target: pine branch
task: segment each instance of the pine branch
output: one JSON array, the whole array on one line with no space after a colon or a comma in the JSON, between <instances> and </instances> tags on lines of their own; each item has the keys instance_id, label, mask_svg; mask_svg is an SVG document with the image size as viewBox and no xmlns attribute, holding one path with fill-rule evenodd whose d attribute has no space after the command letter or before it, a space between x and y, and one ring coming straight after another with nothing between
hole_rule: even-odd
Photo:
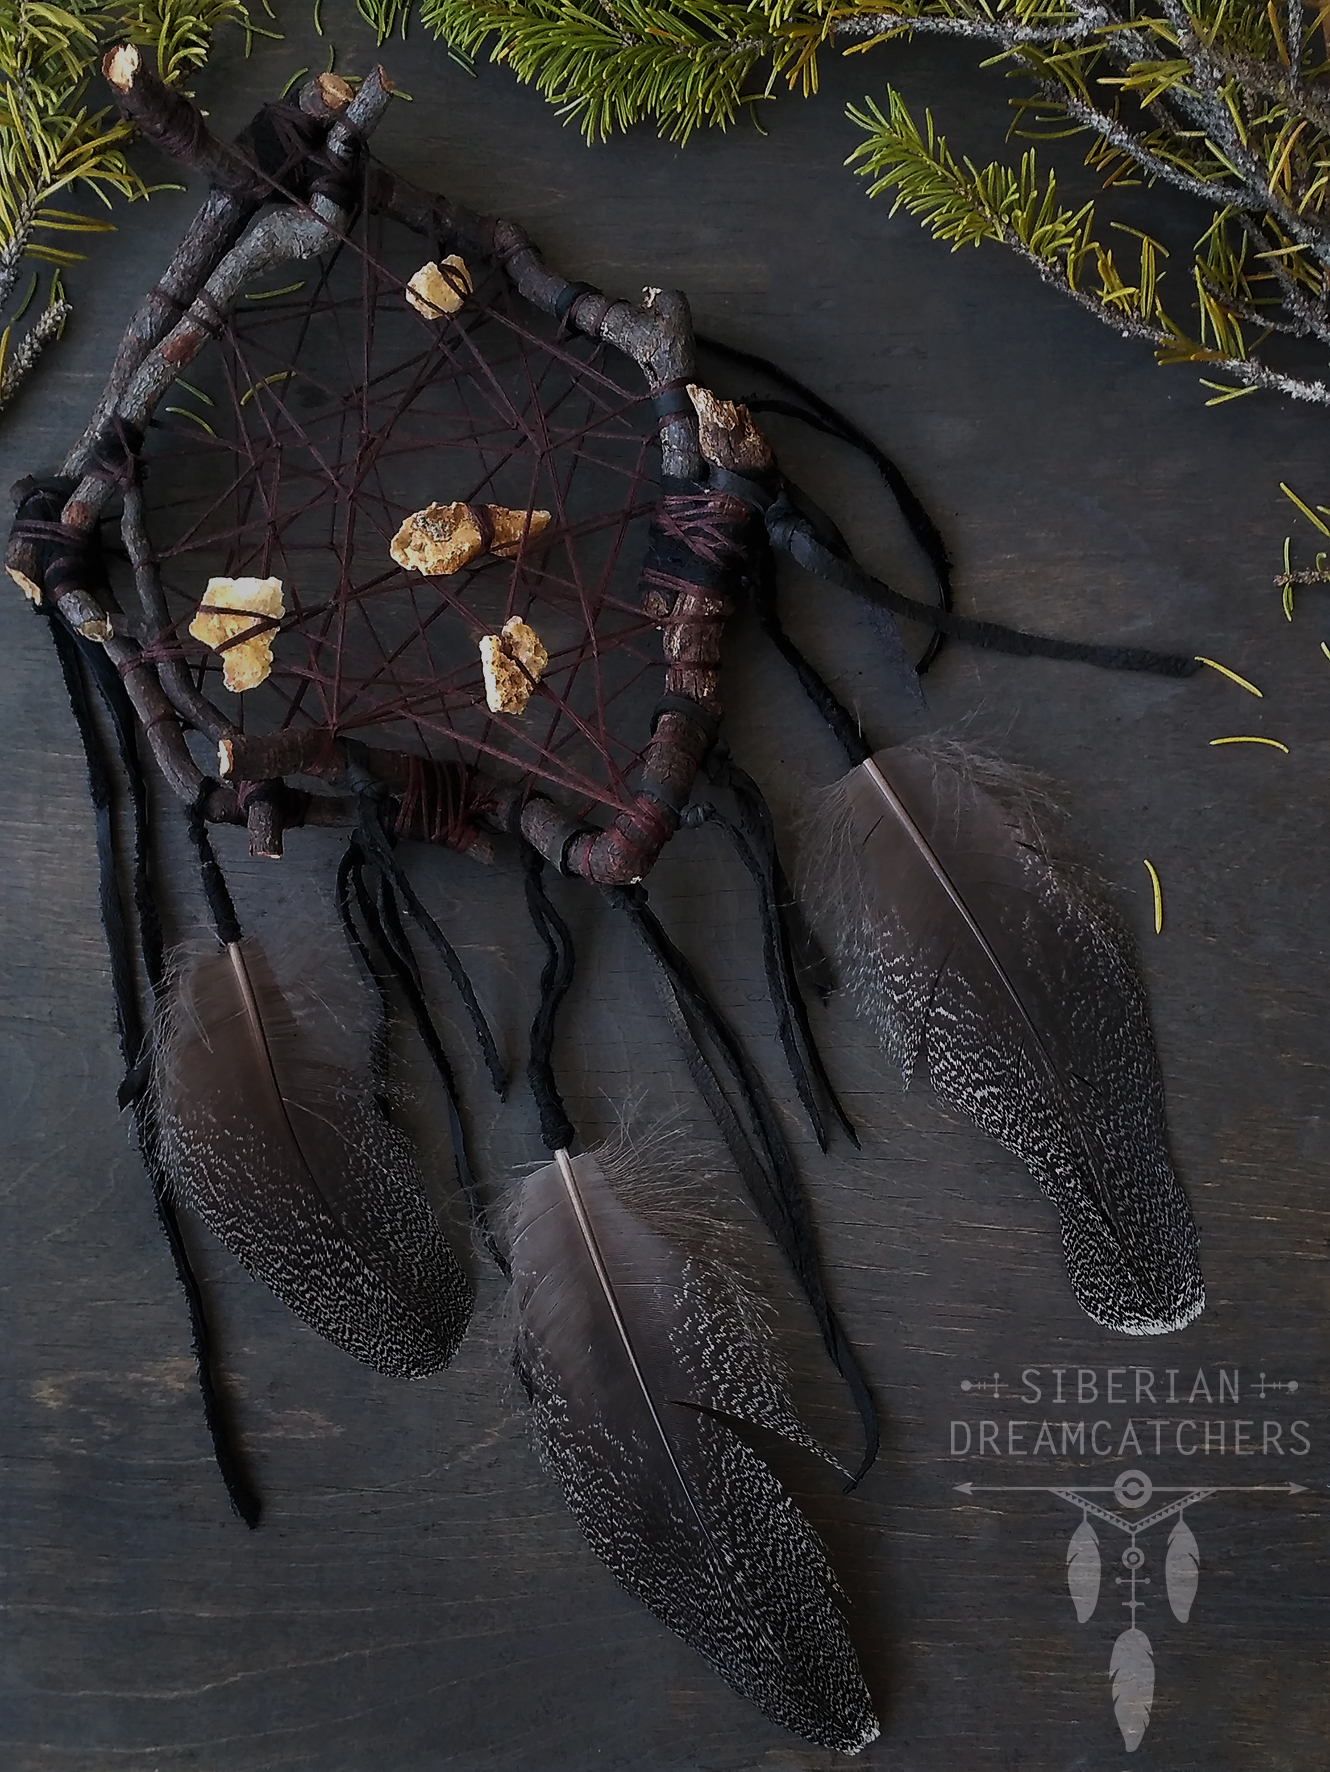
<instances>
[{"instance_id":1,"label":"pine branch","mask_svg":"<svg viewBox=\"0 0 1330 1772\"><path fill-rule=\"evenodd\" d=\"M1330 405L1330 385L1283 374L1248 354L1236 311L1244 306L1257 313L1244 292L1249 289L1244 266L1221 237L1213 242L1209 263L1197 262L1196 278L1203 322L1203 338L1194 340L1165 310L1160 293L1162 246L1146 234L1138 234L1140 261L1134 284L1124 281L1111 251L1094 236L1095 205L1089 202L1073 212L1058 203L1055 173L1041 182L1033 149L1023 156L1018 172L994 163L981 169L955 159L927 113L922 133L898 94L888 88L888 112L874 105L849 113L867 137L847 163L872 180L870 195L895 190L894 212L903 207L954 248L994 239L1017 253L1047 282L1122 336L1151 343L1161 362L1197 362L1230 377L1237 388L1210 383L1224 399L1262 388L1315 404Z\"/></svg>"},{"instance_id":2,"label":"pine branch","mask_svg":"<svg viewBox=\"0 0 1330 1772\"><path fill-rule=\"evenodd\" d=\"M577 120L588 140L601 139L643 120L655 121L663 133L682 143L700 125L727 127L745 106L763 94L743 91L755 68L767 58L776 73L801 54L800 31L786 28L786 40L761 29L762 15L718 0L679 0L673 5L644 4L635 0L423 0L422 17L452 48L470 56L488 45L492 61L509 66L521 81L533 84L569 118ZM805 60L811 90L816 86L815 63Z\"/></svg>"},{"instance_id":3,"label":"pine branch","mask_svg":"<svg viewBox=\"0 0 1330 1772\"><path fill-rule=\"evenodd\" d=\"M25 259L66 268L84 255L52 241L51 236L110 232L111 221L55 205L61 193L92 195L108 210L113 195L130 201L148 196L147 188L124 156L134 130L108 110L90 111L83 101L104 40L127 37L153 48L163 80L176 84L205 61L213 29L225 21L248 22L242 0L71 0L59 7L42 0L0 0L0 310L8 305ZM46 345L61 331L70 311L67 302L53 294L52 304L10 355L0 383L0 410L8 403Z\"/></svg>"}]
</instances>

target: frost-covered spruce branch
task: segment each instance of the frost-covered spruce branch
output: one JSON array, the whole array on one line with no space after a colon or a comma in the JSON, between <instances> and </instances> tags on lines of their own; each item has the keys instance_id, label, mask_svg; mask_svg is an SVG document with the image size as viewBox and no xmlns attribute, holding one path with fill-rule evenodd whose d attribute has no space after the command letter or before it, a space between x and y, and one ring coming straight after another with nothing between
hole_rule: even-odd
<instances>
[{"instance_id":1,"label":"frost-covered spruce branch","mask_svg":"<svg viewBox=\"0 0 1330 1772\"><path fill-rule=\"evenodd\" d=\"M59 274L84 256L53 237L108 232L114 225L103 216L61 206L73 197L93 195L109 211L114 195L129 200L147 196L147 189L124 155L134 129L108 109L91 110L84 100L105 40L128 37L153 51L163 79L174 85L205 61L212 32L224 21L248 22L243 0L64 0L58 5L32 0L0 0L0 314L10 307L28 265L50 265L56 270L46 306L21 340L13 343L13 333L36 293L36 274L30 277L17 310L0 322L5 347L0 380L0 409L8 405L46 346L59 335L72 310L59 284Z\"/></svg>"},{"instance_id":2,"label":"frost-covered spruce branch","mask_svg":"<svg viewBox=\"0 0 1330 1772\"><path fill-rule=\"evenodd\" d=\"M1258 352L1272 334L1330 341L1330 67L1319 14L1308 23L1299 0L1261 11L1212 0L1162 0L1162 17L1132 0L1060 9L1041 3L988 8L974 0L902 0L901 5L843 16L837 29L864 44L934 28L998 48L1015 69L1028 75L1034 96L1018 101L1017 114L1029 134L1064 132L1069 122L1092 136L1087 160L1112 184L1126 172L1171 185L1209 206L1208 224L1194 251L1190 281L1200 328L1181 324L1163 305L1163 245L1140 234L1141 270L1129 288L1096 232L1095 204L1055 213L1055 176L1041 185L1032 153L1015 169L955 160L927 117L922 130L890 88L886 111L873 104L852 113L867 137L850 163L954 245L989 238L1005 243L1038 269L1042 278L1119 332L1153 344L1161 362L1201 362L1227 380L1210 384L1220 401L1262 388L1319 405L1330 404L1325 382L1280 368ZM1034 22L1059 34L1053 50L1031 36Z\"/></svg>"},{"instance_id":3,"label":"frost-covered spruce branch","mask_svg":"<svg viewBox=\"0 0 1330 1772\"><path fill-rule=\"evenodd\" d=\"M1003 230L1002 242L1031 264L1043 281L1069 295L1075 303L1126 338L1148 342L1160 352L1176 353L1179 342L1176 334L1121 310L1072 283L1062 265L1041 258L1022 243L1011 230ZM1253 357L1234 357L1211 353L1202 358L1186 358L1205 361L1212 370L1232 377L1242 392L1263 390L1279 393L1296 400L1330 407L1330 384L1280 373ZM1241 317L1255 320L1257 316L1244 313ZM1222 404L1223 391L1220 399L1208 403Z\"/></svg>"},{"instance_id":4,"label":"frost-covered spruce branch","mask_svg":"<svg viewBox=\"0 0 1330 1772\"><path fill-rule=\"evenodd\" d=\"M4 411L46 347L58 337L72 312L71 303L60 293L58 282L53 291L53 298L16 347L8 349L9 328L0 337L0 412Z\"/></svg>"}]
</instances>

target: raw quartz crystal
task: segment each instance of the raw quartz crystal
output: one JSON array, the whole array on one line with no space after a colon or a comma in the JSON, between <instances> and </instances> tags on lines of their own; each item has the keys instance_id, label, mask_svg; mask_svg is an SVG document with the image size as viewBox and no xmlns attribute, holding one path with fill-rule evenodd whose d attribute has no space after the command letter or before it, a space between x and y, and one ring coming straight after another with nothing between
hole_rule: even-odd
<instances>
[{"instance_id":1,"label":"raw quartz crystal","mask_svg":"<svg viewBox=\"0 0 1330 1772\"><path fill-rule=\"evenodd\" d=\"M548 662L547 650L533 629L517 616L506 621L499 635L484 636L479 643L485 684L487 705L492 713L519 714L523 712Z\"/></svg>"},{"instance_id":2,"label":"raw quartz crystal","mask_svg":"<svg viewBox=\"0 0 1330 1772\"><path fill-rule=\"evenodd\" d=\"M485 541L473 507L459 501L444 504L433 503L408 517L390 542L390 553L399 566L431 576L447 576L458 571L485 552ZM482 507L493 533L488 552L503 557L515 556L524 540L536 537L548 526L552 515L547 511L520 511L491 504Z\"/></svg>"},{"instance_id":3,"label":"raw quartz crystal","mask_svg":"<svg viewBox=\"0 0 1330 1772\"><path fill-rule=\"evenodd\" d=\"M455 313L460 309L465 298L473 289L472 279L464 261L459 255L449 255L441 264L429 261L413 275L406 288L406 301L427 319L435 319Z\"/></svg>"},{"instance_id":4,"label":"raw quartz crystal","mask_svg":"<svg viewBox=\"0 0 1330 1772\"><path fill-rule=\"evenodd\" d=\"M214 577L209 579L199 610L189 625L189 633L215 651L253 627L256 616L280 619L284 613L282 580L275 578L236 578ZM271 672L273 628L264 627L222 651L224 687L238 693L261 685Z\"/></svg>"}]
</instances>

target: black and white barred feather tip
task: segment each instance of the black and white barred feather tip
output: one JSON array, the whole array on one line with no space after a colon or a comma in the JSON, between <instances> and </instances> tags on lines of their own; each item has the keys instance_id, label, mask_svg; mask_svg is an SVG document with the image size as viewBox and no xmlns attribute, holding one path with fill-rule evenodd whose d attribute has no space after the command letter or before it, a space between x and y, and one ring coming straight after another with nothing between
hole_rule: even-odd
<instances>
[{"instance_id":1,"label":"black and white barred feather tip","mask_svg":"<svg viewBox=\"0 0 1330 1772\"><path fill-rule=\"evenodd\" d=\"M767 1465L730 1425L749 1422L823 1455L795 1417L772 1340L751 1292L716 1255L716 1225L689 1204L689 1179L666 1134L641 1143L557 1158L523 1182L510 1220L513 1287L518 1321L515 1365L530 1399L539 1449L596 1554L625 1588L703 1655L721 1677L774 1721L818 1745L854 1755L880 1732L837 1601L836 1583L822 1545Z\"/></svg>"},{"instance_id":2,"label":"black and white barred feather tip","mask_svg":"<svg viewBox=\"0 0 1330 1772\"><path fill-rule=\"evenodd\" d=\"M157 1030L151 1101L153 1136L171 1186L244 1266L313 1329L358 1359L391 1376L420 1377L448 1363L468 1324L471 1301L467 1280L435 1221L409 1140L389 1122L365 1079L319 1053L319 1037L299 1025L258 941L247 937L193 963L180 976Z\"/></svg>"},{"instance_id":3,"label":"black and white barred feather tip","mask_svg":"<svg viewBox=\"0 0 1330 1772\"><path fill-rule=\"evenodd\" d=\"M808 835L804 885L808 900L827 914L843 979L907 1080L922 1065L943 1102L969 1117L1027 1165L1057 1209L1072 1291L1092 1320L1123 1333L1145 1335L1180 1329L1205 1305L1196 1224L1168 1157L1162 1084L1144 999L1123 931L1078 875L1051 859L1028 800L998 767L951 747L932 750L901 746L867 759L825 795Z\"/></svg>"}]
</instances>

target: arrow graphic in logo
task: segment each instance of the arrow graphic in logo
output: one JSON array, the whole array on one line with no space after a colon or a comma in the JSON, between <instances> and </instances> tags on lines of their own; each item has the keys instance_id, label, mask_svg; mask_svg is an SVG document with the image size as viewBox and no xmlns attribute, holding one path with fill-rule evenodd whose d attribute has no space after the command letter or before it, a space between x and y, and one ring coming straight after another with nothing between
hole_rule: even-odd
<instances>
[{"instance_id":1,"label":"arrow graphic in logo","mask_svg":"<svg viewBox=\"0 0 1330 1772\"><path fill-rule=\"evenodd\" d=\"M1174 1487L1151 1485L1149 1494L1186 1494L1206 1497L1220 1493L1247 1493L1266 1492L1292 1495L1310 1492L1306 1486L1290 1482L1279 1484L1206 1486L1202 1488ZM1043 1485L1002 1484L990 1485L967 1482L953 1486L957 1492L967 1495L988 1492L1032 1492L1062 1495L1070 1491ZM1116 1493L1117 1484L1092 1486L1077 1485L1077 1494ZM1123 1476L1144 1475L1130 1472Z\"/></svg>"}]
</instances>

